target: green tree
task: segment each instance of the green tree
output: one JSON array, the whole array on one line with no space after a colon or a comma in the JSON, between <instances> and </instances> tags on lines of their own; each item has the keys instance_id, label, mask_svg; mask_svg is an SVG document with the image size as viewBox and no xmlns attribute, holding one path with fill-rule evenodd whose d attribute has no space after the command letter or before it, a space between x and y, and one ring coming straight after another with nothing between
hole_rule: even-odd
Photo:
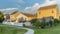
<instances>
[{"instance_id":1,"label":"green tree","mask_svg":"<svg viewBox=\"0 0 60 34\"><path fill-rule=\"evenodd\" d=\"M4 20L4 15L0 10L0 22L1 24Z\"/></svg>"}]
</instances>

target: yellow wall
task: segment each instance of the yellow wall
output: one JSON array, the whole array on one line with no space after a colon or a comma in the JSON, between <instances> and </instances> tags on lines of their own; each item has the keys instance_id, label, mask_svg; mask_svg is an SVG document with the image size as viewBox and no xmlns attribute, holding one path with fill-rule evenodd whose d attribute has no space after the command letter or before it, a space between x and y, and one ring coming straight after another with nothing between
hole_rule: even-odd
<instances>
[{"instance_id":1,"label":"yellow wall","mask_svg":"<svg viewBox=\"0 0 60 34\"><path fill-rule=\"evenodd\" d=\"M27 21L28 19L28 17L20 13L21 14L16 17L16 21L17 23L22 16L25 21L25 17Z\"/></svg>"},{"instance_id":2,"label":"yellow wall","mask_svg":"<svg viewBox=\"0 0 60 34\"><path fill-rule=\"evenodd\" d=\"M16 20L16 16L15 18L14 15L10 15L10 21L12 21Z\"/></svg>"},{"instance_id":3,"label":"yellow wall","mask_svg":"<svg viewBox=\"0 0 60 34\"><path fill-rule=\"evenodd\" d=\"M57 19L59 18L58 13L58 8L56 4L56 6L51 8L49 7L50 8L45 7L48 9L42 9L38 10L37 15L38 20L40 18L52 16ZM53 10L53 14L52 12Z\"/></svg>"},{"instance_id":4,"label":"yellow wall","mask_svg":"<svg viewBox=\"0 0 60 34\"><path fill-rule=\"evenodd\" d=\"M28 17L28 21L29 21L36 18L35 16L33 17Z\"/></svg>"}]
</instances>

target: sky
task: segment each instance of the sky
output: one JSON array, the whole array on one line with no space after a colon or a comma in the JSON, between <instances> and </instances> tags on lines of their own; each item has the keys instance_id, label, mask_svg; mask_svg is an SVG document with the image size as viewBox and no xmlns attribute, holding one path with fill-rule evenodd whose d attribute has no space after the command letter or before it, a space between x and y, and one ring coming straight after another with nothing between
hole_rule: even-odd
<instances>
[{"instance_id":1,"label":"sky","mask_svg":"<svg viewBox=\"0 0 60 34\"><path fill-rule=\"evenodd\" d=\"M44 4L46 5L47 2L49 5L49 2L56 1L59 7L60 7L60 0L0 0L0 10L4 12L5 13L9 13L14 12L11 10L20 10L21 12L32 13L32 14L36 13L36 12L38 9L38 7L39 9L41 5Z\"/></svg>"}]
</instances>

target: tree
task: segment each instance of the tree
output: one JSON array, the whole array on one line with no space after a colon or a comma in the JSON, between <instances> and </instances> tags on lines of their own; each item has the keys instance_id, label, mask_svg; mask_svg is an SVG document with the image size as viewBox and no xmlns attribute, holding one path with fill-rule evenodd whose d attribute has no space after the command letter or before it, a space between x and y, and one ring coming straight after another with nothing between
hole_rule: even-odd
<instances>
[{"instance_id":1,"label":"tree","mask_svg":"<svg viewBox=\"0 0 60 34\"><path fill-rule=\"evenodd\" d=\"M1 24L4 20L4 15L0 10L0 22Z\"/></svg>"}]
</instances>

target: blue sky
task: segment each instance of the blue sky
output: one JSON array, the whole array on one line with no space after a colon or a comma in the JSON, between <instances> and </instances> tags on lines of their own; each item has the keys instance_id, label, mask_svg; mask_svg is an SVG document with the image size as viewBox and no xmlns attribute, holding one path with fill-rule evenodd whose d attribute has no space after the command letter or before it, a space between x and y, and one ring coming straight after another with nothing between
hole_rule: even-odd
<instances>
[{"instance_id":1,"label":"blue sky","mask_svg":"<svg viewBox=\"0 0 60 34\"><path fill-rule=\"evenodd\" d=\"M46 3L47 0L0 0L0 9L13 8L18 8L19 10L24 12L25 11L30 12L28 11L33 9L30 9L36 5L37 8L38 4L40 6L42 4ZM28 10L24 10L27 8L30 8ZM58 2L59 4L57 5L60 5L60 3ZM57 1L57 0L54 0L55 1ZM35 7L34 10L35 12ZM49 0L51 1L52 1L52 0ZM59 0L58 1L60 1L60 0ZM32 12L31 11L31 13L32 13Z\"/></svg>"},{"instance_id":2,"label":"blue sky","mask_svg":"<svg viewBox=\"0 0 60 34\"><path fill-rule=\"evenodd\" d=\"M18 9L22 10L26 7L32 6L36 3L37 3L41 4L45 2L45 0L0 0L0 9L5 8L20 8Z\"/></svg>"}]
</instances>

